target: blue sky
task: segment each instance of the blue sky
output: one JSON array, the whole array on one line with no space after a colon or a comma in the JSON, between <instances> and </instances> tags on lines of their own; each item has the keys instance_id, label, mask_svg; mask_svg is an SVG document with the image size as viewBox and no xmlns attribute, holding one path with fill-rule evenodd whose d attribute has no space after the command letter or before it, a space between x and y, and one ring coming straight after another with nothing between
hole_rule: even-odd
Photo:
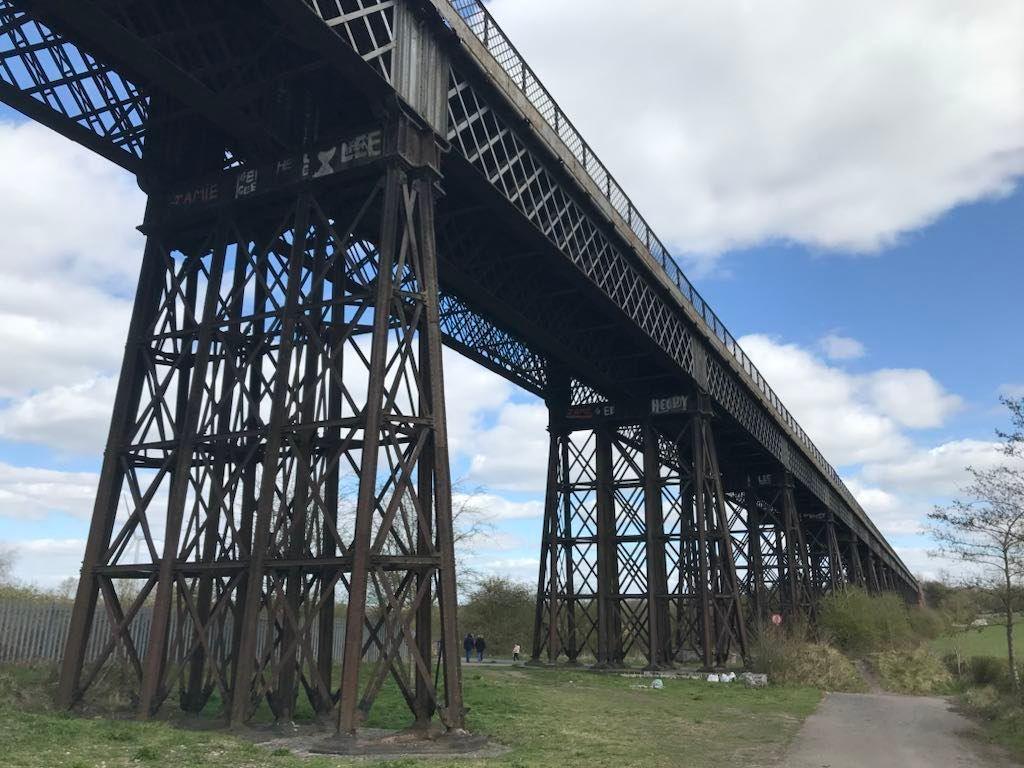
<instances>
[{"instance_id":1,"label":"blue sky","mask_svg":"<svg viewBox=\"0 0 1024 768\"><path fill-rule=\"evenodd\" d=\"M577 0L493 0L494 13L756 363L914 570L931 575L950 564L929 560L919 529L926 511L955 493L966 464L986 466L1000 460L992 431L1002 421L998 393L1024 392L1020 331L1024 324L1024 47L1013 31L1024 25L1024 5L1012 0L972 7L950 0L867 1L859 6L792 0L782 5L686 0L637 0L629 9ZM18 578L50 586L78 571L141 249L142 195L126 173L0 108L0 414L0 541L16 548ZM464 552L477 569L532 581L536 574L546 442L544 409L537 400L451 353L446 359L454 475L483 494L475 500L493 520L496 530ZM559 44L566 28L578 34L579 46Z\"/></svg>"},{"instance_id":2,"label":"blue sky","mask_svg":"<svg viewBox=\"0 0 1024 768\"><path fill-rule=\"evenodd\" d=\"M979 407L959 413L952 426L980 437L991 435L992 419L985 405L990 405L999 385L1024 378L1024 356L1013 346L1015 329L1024 328L1024 196L1019 188L1010 196L952 209L933 224L905 236L899 244L871 256L839 255L795 245L761 246L725 254L721 259L722 272L702 279L699 287L736 334L767 333L809 346L831 331L851 336L863 342L870 354L849 364L851 370L867 370L872 367L921 367Z\"/></svg>"}]
</instances>

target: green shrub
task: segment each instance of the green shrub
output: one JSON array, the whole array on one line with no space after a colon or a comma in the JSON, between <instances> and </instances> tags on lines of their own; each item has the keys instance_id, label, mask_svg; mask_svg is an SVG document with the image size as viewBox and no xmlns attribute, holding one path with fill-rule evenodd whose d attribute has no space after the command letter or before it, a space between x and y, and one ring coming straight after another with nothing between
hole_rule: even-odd
<instances>
[{"instance_id":1,"label":"green shrub","mask_svg":"<svg viewBox=\"0 0 1024 768\"><path fill-rule=\"evenodd\" d=\"M1019 759L1024 756L1024 711L1019 698L998 689L994 686L970 687L960 696L960 702L964 709L984 721L984 730L986 737L1008 748Z\"/></svg>"},{"instance_id":2,"label":"green shrub","mask_svg":"<svg viewBox=\"0 0 1024 768\"><path fill-rule=\"evenodd\" d=\"M965 670L963 662L963 658L956 653L947 653L942 656L942 661L951 675L958 678L963 674Z\"/></svg>"},{"instance_id":3,"label":"green shrub","mask_svg":"<svg viewBox=\"0 0 1024 768\"><path fill-rule=\"evenodd\" d=\"M137 749L133 755L133 759L136 761L155 761L160 760L160 753L154 746L146 745Z\"/></svg>"},{"instance_id":4,"label":"green shrub","mask_svg":"<svg viewBox=\"0 0 1024 768\"><path fill-rule=\"evenodd\" d=\"M908 647L914 643L914 634L905 602L897 596L890 594L873 596L861 589L848 589L830 594L821 600L818 607L817 627L823 639L828 639L843 651L856 655L862 655L877 651Z\"/></svg>"},{"instance_id":5,"label":"green shrub","mask_svg":"<svg viewBox=\"0 0 1024 768\"><path fill-rule=\"evenodd\" d=\"M935 695L949 692L952 688L953 678L943 661L935 654L926 648L920 647L912 650L893 650L877 653L871 658L872 665L878 674L880 684L885 690L897 693L916 695Z\"/></svg>"},{"instance_id":6,"label":"green shrub","mask_svg":"<svg viewBox=\"0 0 1024 768\"><path fill-rule=\"evenodd\" d=\"M967 667L970 682L977 686L994 686L1005 687L1008 682L1008 671L1006 662L995 656L972 656L968 662Z\"/></svg>"},{"instance_id":7,"label":"green shrub","mask_svg":"<svg viewBox=\"0 0 1024 768\"><path fill-rule=\"evenodd\" d=\"M857 692L866 690L866 685L851 661L836 649L824 643L807 641L799 627L788 631L769 626L757 633L751 646L751 667L757 671L767 673L771 682L789 685L804 685L828 690Z\"/></svg>"},{"instance_id":8,"label":"green shrub","mask_svg":"<svg viewBox=\"0 0 1024 768\"><path fill-rule=\"evenodd\" d=\"M949 627L948 618L941 612L928 607L917 606L910 608L908 613L911 629L915 637L920 640L930 641L939 637L947 631Z\"/></svg>"},{"instance_id":9,"label":"green shrub","mask_svg":"<svg viewBox=\"0 0 1024 768\"><path fill-rule=\"evenodd\" d=\"M1004 708L1004 698L994 686L971 687L967 689L962 696L962 701L968 710L981 717L991 719L998 716Z\"/></svg>"}]
</instances>

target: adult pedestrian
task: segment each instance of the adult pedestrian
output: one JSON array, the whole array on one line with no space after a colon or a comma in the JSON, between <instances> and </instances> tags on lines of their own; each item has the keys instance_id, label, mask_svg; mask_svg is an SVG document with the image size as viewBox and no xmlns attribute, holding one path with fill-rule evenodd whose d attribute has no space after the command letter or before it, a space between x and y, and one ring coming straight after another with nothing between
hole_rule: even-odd
<instances>
[{"instance_id":1,"label":"adult pedestrian","mask_svg":"<svg viewBox=\"0 0 1024 768\"><path fill-rule=\"evenodd\" d=\"M513 660L514 662L518 662L520 660L520 656L521 648L519 644L515 643L512 650Z\"/></svg>"},{"instance_id":2,"label":"adult pedestrian","mask_svg":"<svg viewBox=\"0 0 1024 768\"><path fill-rule=\"evenodd\" d=\"M466 662L470 663L472 654L476 646L476 640L472 633L467 633L464 639L464 648L466 656Z\"/></svg>"},{"instance_id":3,"label":"adult pedestrian","mask_svg":"<svg viewBox=\"0 0 1024 768\"><path fill-rule=\"evenodd\" d=\"M478 662L483 662L486 648L486 643L484 637L481 635L477 635L475 642L475 646L477 653L478 658Z\"/></svg>"}]
</instances>

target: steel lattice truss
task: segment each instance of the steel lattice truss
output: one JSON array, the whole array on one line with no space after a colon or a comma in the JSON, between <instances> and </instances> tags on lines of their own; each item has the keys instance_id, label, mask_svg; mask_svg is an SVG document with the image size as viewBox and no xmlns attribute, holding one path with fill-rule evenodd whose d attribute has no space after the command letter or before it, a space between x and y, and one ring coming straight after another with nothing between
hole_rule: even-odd
<instances>
[{"instance_id":1,"label":"steel lattice truss","mask_svg":"<svg viewBox=\"0 0 1024 768\"><path fill-rule=\"evenodd\" d=\"M652 668L688 662L712 667L746 655L748 631L776 615L813 618L819 598L848 584L915 595L917 584L874 526L479 0L75 0L0 0L0 100L133 172L150 196L141 277L61 681L61 701L70 706L122 661L143 717L174 695L185 709L201 711L215 695L237 723L265 701L279 719L291 719L301 691L318 714L336 711L341 729L353 731L386 684L394 686L421 727L435 714L451 728L464 722L456 643L452 521L440 344L444 343L546 400L550 438L533 657L617 665L641 659ZM91 627L101 611L116 630L97 658L85 659ZM145 647L135 647L128 630L150 603L154 622ZM336 596L346 605L343 637L335 638Z\"/></svg>"},{"instance_id":2,"label":"steel lattice truss","mask_svg":"<svg viewBox=\"0 0 1024 768\"><path fill-rule=\"evenodd\" d=\"M553 421L533 656L553 661L563 654L572 662L583 655L605 665L621 665L630 656L644 655L651 666L698 660L709 666L724 663L731 655L746 655L747 618L742 615L744 590L740 575L744 571L747 554L738 550L728 525L742 514L731 507L721 484L708 413L695 413L680 424L616 426L606 423L580 428L563 420Z\"/></svg>"},{"instance_id":3,"label":"steel lattice truss","mask_svg":"<svg viewBox=\"0 0 1024 768\"><path fill-rule=\"evenodd\" d=\"M136 86L110 67L98 63L94 57L59 35L8 0L0 0L0 96L5 102L54 127L59 119L62 130L78 141L131 170L137 169L142 156L147 107Z\"/></svg>"},{"instance_id":4,"label":"steel lattice truss","mask_svg":"<svg viewBox=\"0 0 1024 768\"><path fill-rule=\"evenodd\" d=\"M450 666L439 689L431 662L431 607L437 595L443 612L454 613L450 497L442 397L434 378L440 363L439 315L432 233L432 179L411 179L394 170L341 208L335 195L300 195L271 219L234 212L196 230L155 230L148 240L132 329L132 338L110 443L121 447L105 461L89 549L97 564L83 588L94 602L99 594L118 632L89 669L81 659L93 614L86 601L77 603L64 685L69 699L83 695L117 646L130 659L142 713L153 712L176 687L187 707L198 711L215 690L241 721L266 699L277 718L291 719L299 683L319 712L340 704L344 727L353 728L388 678L393 679L420 720L437 710L451 726L462 723L456 667ZM124 630L149 594L154 593L154 627L144 663ZM336 593L341 587L349 598L340 682L331 666ZM379 659L368 674L361 672L361 660L372 647ZM356 478L356 498L344 499L345 478Z\"/></svg>"}]
</instances>

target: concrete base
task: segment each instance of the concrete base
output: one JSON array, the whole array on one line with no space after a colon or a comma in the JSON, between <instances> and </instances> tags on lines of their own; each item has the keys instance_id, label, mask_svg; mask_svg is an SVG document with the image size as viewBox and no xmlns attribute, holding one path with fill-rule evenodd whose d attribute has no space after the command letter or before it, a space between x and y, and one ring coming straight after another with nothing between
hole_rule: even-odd
<instances>
[{"instance_id":1,"label":"concrete base","mask_svg":"<svg viewBox=\"0 0 1024 768\"><path fill-rule=\"evenodd\" d=\"M480 756L490 750L491 746L485 737L471 734L460 730L443 732L439 729L424 730L384 731L373 729L361 729L356 735L338 734L314 742L307 747L309 753L351 756L362 756L393 759L407 757L421 757Z\"/></svg>"}]
</instances>

